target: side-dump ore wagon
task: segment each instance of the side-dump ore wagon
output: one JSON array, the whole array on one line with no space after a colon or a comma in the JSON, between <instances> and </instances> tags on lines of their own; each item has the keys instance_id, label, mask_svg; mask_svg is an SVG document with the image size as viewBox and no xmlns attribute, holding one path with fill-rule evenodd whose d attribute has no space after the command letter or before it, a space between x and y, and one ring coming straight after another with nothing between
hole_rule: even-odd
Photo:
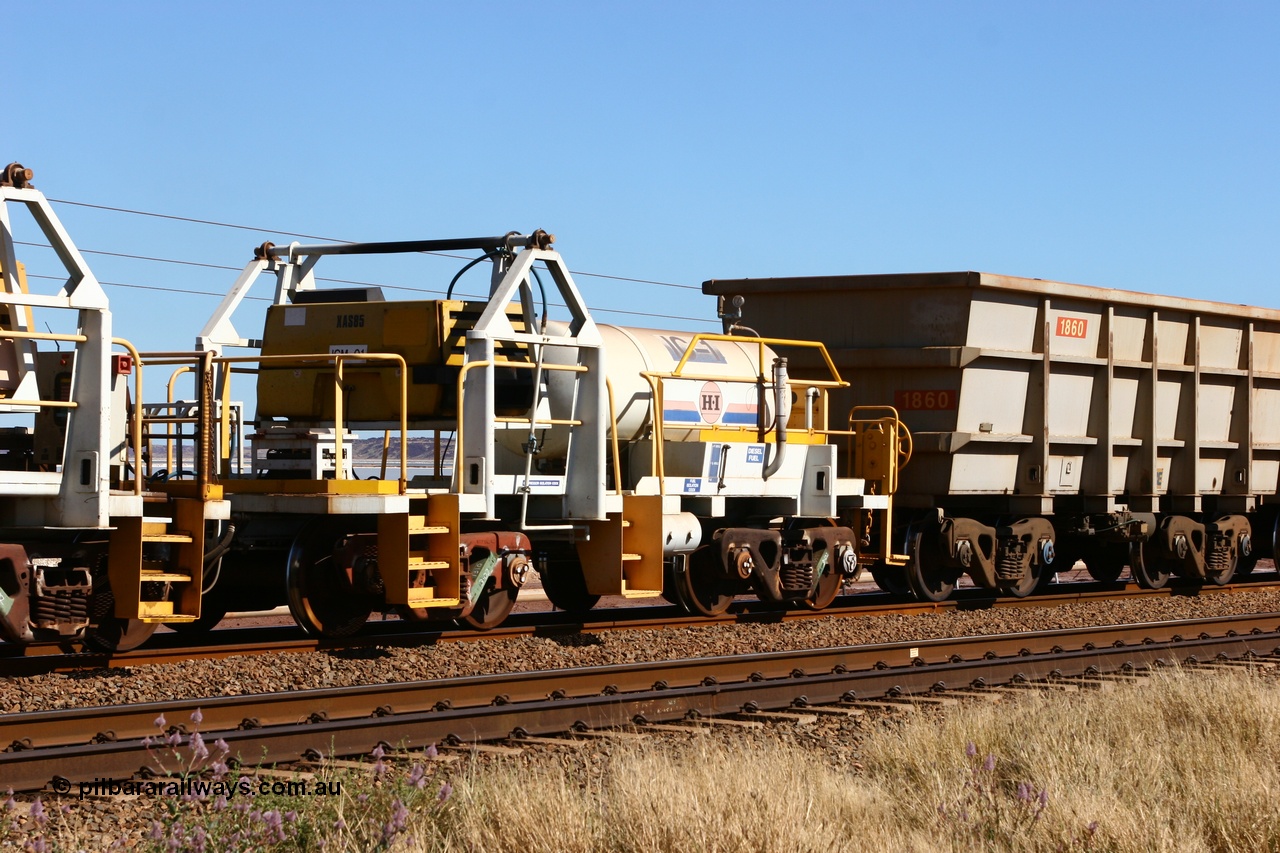
<instances>
[{"instance_id":1,"label":"side-dump ore wagon","mask_svg":"<svg viewBox=\"0 0 1280 853\"><path fill-rule=\"evenodd\" d=\"M905 581L922 598L941 600L965 572L982 586L1024 595L1080 558L1098 580L1116 580L1128 562L1135 580L1146 587L1161 587L1172 574L1222 585L1276 552L1278 479L1280 475L1280 311L1275 310L972 272L707 281L703 291L720 296L725 324L751 328L763 335L813 338L825 344L849 387L831 392L833 412L859 404L892 404L913 435L913 457L898 483L896 547L906 551L905 575L883 569L877 573L883 586ZM797 358L792 373L820 367Z\"/></svg>"}]
</instances>

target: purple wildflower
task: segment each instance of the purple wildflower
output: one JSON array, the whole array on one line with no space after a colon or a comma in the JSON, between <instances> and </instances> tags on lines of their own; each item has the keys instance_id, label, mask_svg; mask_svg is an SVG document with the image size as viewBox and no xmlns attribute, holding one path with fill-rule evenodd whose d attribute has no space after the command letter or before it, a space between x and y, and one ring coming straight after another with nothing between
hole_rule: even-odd
<instances>
[{"instance_id":1,"label":"purple wildflower","mask_svg":"<svg viewBox=\"0 0 1280 853\"><path fill-rule=\"evenodd\" d=\"M191 721L197 724L201 723L203 719L203 716L200 708L197 708L190 716Z\"/></svg>"},{"instance_id":2,"label":"purple wildflower","mask_svg":"<svg viewBox=\"0 0 1280 853\"><path fill-rule=\"evenodd\" d=\"M433 759L438 756L438 752L437 748L435 744L430 744L425 751L425 756L429 759Z\"/></svg>"},{"instance_id":3,"label":"purple wildflower","mask_svg":"<svg viewBox=\"0 0 1280 853\"><path fill-rule=\"evenodd\" d=\"M438 802L442 803L448 800L452 794L453 788L451 784L447 782L442 784L437 797Z\"/></svg>"},{"instance_id":4,"label":"purple wildflower","mask_svg":"<svg viewBox=\"0 0 1280 853\"><path fill-rule=\"evenodd\" d=\"M224 755L229 752L229 747L225 739L220 738L215 741L215 747Z\"/></svg>"},{"instance_id":5,"label":"purple wildflower","mask_svg":"<svg viewBox=\"0 0 1280 853\"><path fill-rule=\"evenodd\" d=\"M148 838L153 841L159 841L163 839L164 835L164 829L162 824L158 821L153 820Z\"/></svg>"},{"instance_id":6,"label":"purple wildflower","mask_svg":"<svg viewBox=\"0 0 1280 853\"><path fill-rule=\"evenodd\" d=\"M420 790L426 785L426 776L423 766L415 763L408 778L408 783Z\"/></svg>"},{"instance_id":7,"label":"purple wildflower","mask_svg":"<svg viewBox=\"0 0 1280 853\"><path fill-rule=\"evenodd\" d=\"M213 808L216 811L222 811L228 806L228 802L224 794L219 794L214 801Z\"/></svg>"},{"instance_id":8,"label":"purple wildflower","mask_svg":"<svg viewBox=\"0 0 1280 853\"><path fill-rule=\"evenodd\" d=\"M182 741L181 733L175 730L166 739L166 743L171 747L175 748L181 745Z\"/></svg>"},{"instance_id":9,"label":"purple wildflower","mask_svg":"<svg viewBox=\"0 0 1280 853\"><path fill-rule=\"evenodd\" d=\"M983 764L983 770L989 772L994 770L996 762L995 756L993 754L989 754Z\"/></svg>"},{"instance_id":10,"label":"purple wildflower","mask_svg":"<svg viewBox=\"0 0 1280 853\"><path fill-rule=\"evenodd\" d=\"M347 827L346 821L340 818L334 822L333 827L335 830L339 830L346 829Z\"/></svg>"},{"instance_id":11,"label":"purple wildflower","mask_svg":"<svg viewBox=\"0 0 1280 853\"><path fill-rule=\"evenodd\" d=\"M47 822L47 818L44 806L40 798L38 796L33 802L30 808L30 815L38 826L42 826Z\"/></svg>"},{"instance_id":12,"label":"purple wildflower","mask_svg":"<svg viewBox=\"0 0 1280 853\"><path fill-rule=\"evenodd\" d=\"M977 752L976 744L973 742L969 742L966 747L965 752L966 756L971 757L976 756Z\"/></svg>"},{"instance_id":13,"label":"purple wildflower","mask_svg":"<svg viewBox=\"0 0 1280 853\"><path fill-rule=\"evenodd\" d=\"M196 760L201 761L209 757L209 752L199 731L193 733L190 739L190 745Z\"/></svg>"},{"instance_id":14,"label":"purple wildflower","mask_svg":"<svg viewBox=\"0 0 1280 853\"><path fill-rule=\"evenodd\" d=\"M165 717L162 712L154 721L154 725L159 729L163 730L167 724Z\"/></svg>"},{"instance_id":15,"label":"purple wildflower","mask_svg":"<svg viewBox=\"0 0 1280 853\"><path fill-rule=\"evenodd\" d=\"M193 833L188 840L191 842L191 850L195 853L205 853L206 849L207 834L203 827L197 826Z\"/></svg>"}]
</instances>

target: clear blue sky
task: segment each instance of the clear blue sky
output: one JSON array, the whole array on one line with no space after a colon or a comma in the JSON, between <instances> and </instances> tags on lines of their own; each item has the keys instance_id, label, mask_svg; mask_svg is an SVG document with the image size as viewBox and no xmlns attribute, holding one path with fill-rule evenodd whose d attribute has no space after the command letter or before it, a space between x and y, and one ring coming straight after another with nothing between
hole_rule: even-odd
<instances>
[{"instance_id":1,"label":"clear blue sky","mask_svg":"<svg viewBox=\"0 0 1280 853\"><path fill-rule=\"evenodd\" d=\"M240 267L256 244L286 231L353 241L453 237L547 228L574 270L683 285L690 289L580 276L579 283L602 321L680 329L713 316L713 302L696 288L705 278L969 269L1279 307L1280 4L1272 2L881 2L193 3L4 1L6 105L0 157L35 169L35 184L51 198L252 226L249 232L67 205L56 207L80 247L90 250ZM146 348L190 347L217 297L110 286L118 332ZM221 294L235 277L232 271L89 254L103 282ZM321 266L321 275L442 289L460 262L428 259L408 264ZM36 274L54 265L51 254L32 249L23 256ZM260 303L243 308L241 332L254 335Z\"/></svg>"}]
</instances>

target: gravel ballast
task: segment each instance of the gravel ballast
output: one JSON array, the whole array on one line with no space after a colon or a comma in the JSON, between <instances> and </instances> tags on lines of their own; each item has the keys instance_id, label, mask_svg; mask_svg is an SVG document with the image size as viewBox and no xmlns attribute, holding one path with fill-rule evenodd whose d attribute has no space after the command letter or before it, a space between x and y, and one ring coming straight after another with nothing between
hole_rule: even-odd
<instances>
[{"instance_id":1,"label":"gravel ballast","mask_svg":"<svg viewBox=\"0 0 1280 853\"><path fill-rule=\"evenodd\" d=\"M943 612L917 615L843 616L775 624L725 624L654 630L623 630L556 637L523 637L407 648L391 647L334 652L269 654L118 669L102 669L7 679L0 712L8 713L275 692L661 660L973 636L1280 611L1280 592L1262 591L1220 595L1092 602L1056 606Z\"/></svg>"}]
</instances>

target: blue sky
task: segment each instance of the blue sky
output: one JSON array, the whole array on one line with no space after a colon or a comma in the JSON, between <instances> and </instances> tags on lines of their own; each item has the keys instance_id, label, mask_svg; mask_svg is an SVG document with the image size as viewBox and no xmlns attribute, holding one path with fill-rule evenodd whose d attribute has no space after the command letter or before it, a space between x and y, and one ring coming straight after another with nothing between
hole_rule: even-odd
<instances>
[{"instance_id":1,"label":"blue sky","mask_svg":"<svg viewBox=\"0 0 1280 853\"><path fill-rule=\"evenodd\" d=\"M81 249L239 268L261 241L289 232L348 240L419 239L549 229L572 269L684 287L579 275L579 286L605 323L707 329L714 305L697 287L706 278L970 269L1276 307L1280 184L1280 4L1238 2L520 3L117 3L0 1L10 34L0 59L8 99L0 156L34 168L36 186L55 199L250 226L237 230L62 204L56 207ZM189 347L234 271L88 254L110 293L118 332L147 349ZM459 260L322 265L321 275L442 290ZM23 251L31 272L54 271L50 252ZM242 308L241 332L252 335L261 303Z\"/></svg>"}]
</instances>

